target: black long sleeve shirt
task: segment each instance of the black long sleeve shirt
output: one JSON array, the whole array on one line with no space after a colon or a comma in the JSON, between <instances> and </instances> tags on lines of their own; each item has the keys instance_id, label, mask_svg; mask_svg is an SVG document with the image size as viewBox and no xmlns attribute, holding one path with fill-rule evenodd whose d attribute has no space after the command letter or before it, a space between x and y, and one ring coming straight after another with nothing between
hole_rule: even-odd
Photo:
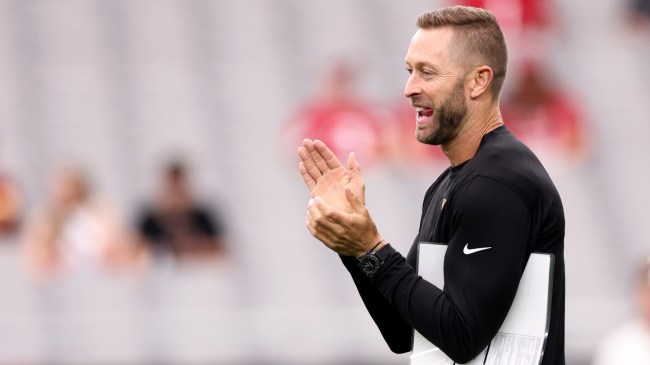
<instances>
[{"instance_id":1,"label":"black long sleeve shirt","mask_svg":"<svg viewBox=\"0 0 650 365\"><path fill-rule=\"evenodd\" d=\"M564 364L564 213L559 195L546 171L534 154L502 126L484 136L476 155L464 164L448 169L434 182L425 195L419 232L406 259L388 245L381 250L392 251L373 280L366 279L356 268L357 259L350 257L341 257L350 272L364 303L391 350L398 353L409 352L412 347L412 333L414 328L459 364L468 362L481 352L496 334L509 310L528 259L532 251L554 254L554 269L550 327L542 361L543 365ZM445 286L439 289L416 274L417 248L419 242L436 242L448 245L444 261ZM492 247L469 255L462 252L465 248Z\"/></svg>"}]
</instances>

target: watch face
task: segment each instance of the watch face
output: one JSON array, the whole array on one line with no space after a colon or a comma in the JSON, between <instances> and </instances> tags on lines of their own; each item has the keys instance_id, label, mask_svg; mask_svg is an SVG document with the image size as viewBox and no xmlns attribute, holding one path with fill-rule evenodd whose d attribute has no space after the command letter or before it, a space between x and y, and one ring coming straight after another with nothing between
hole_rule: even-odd
<instances>
[{"instance_id":1,"label":"watch face","mask_svg":"<svg viewBox=\"0 0 650 365\"><path fill-rule=\"evenodd\" d=\"M383 263L381 261L377 256L373 255L365 255L360 258L358 263L358 267L363 274L368 277L374 276L380 268Z\"/></svg>"}]
</instances>

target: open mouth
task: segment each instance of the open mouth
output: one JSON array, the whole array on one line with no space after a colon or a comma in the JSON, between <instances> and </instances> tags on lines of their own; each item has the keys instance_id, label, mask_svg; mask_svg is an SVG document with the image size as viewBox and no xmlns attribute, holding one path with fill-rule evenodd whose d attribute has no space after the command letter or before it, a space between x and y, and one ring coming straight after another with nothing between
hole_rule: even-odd
<instances>
[{"instance_id":1,"label":"open mouth","mask_svg":"<svg viewBox=\"0 0 650 365\"><path fill-rule=\"evenodd\" d=\"M433 115L433 109L416 106L415 108L416 114L416 119L417 123L422 123L424 122Z\"/></svg>"}]
</instances>

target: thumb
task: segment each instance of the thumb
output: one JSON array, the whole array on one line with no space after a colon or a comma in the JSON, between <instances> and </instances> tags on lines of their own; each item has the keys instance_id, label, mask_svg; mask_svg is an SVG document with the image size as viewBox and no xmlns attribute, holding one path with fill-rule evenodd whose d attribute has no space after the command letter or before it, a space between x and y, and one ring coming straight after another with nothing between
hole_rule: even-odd
<instances>
[{"instance_id":1,"label":"thumb","mask_svg":"<svg viewBox=\"0 0 650 365\"><path fill-rule=\"evenodd\" d=\"M351 184L347 184L345 187L345 191L346 197L354 213L355 212L359 212L364 210L365 209L365 205L363 204L359 198L353 191Z\"/></svg>"},{"instance_id":2,"label":"thumb","mask_svg":"<svg viewBox=\"0 0 650 365\"><path fill-rule=\"evenodd\" d=\"M361 168L357 160L354 152L349 153L348 161L348 165L349 173L353 179L356 178L361 178Z\"/></svg>"}]
</instances>

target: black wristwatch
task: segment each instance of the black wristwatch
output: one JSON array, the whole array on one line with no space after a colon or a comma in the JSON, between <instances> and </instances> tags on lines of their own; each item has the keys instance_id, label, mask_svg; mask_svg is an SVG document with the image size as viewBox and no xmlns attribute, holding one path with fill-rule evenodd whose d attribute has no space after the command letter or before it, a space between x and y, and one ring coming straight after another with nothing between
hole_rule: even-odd
<instances>
[{"instance_id":1,"label":"black wristwatch","mask_svg":"<svg viewBox=\"0 0 650 365\"><path fill-rule=\"evenodd\" d=\"M358 257L358 261L357 266L363 275L369 278L373 278L377 273L383 265L388 256L395 250L387 244L376 252L373 253L372 250Z\"/></svg>"}]
</instances>

